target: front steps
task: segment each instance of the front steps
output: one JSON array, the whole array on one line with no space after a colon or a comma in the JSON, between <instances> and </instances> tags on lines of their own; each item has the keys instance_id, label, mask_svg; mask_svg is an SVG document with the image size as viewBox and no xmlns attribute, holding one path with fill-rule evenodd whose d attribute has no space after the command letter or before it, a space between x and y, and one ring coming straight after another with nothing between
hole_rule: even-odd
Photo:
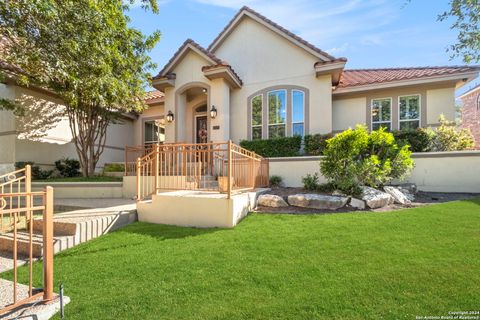
<instances>
[{"instance_id":1,"label":"front steps","mask_svg":"<svg viewBox=\"0 0 480 320\"><path fill-rule=\"evenodd\" d=\"M120 207L117 209L113 208L80 210L53 215L54 233L54 254L100 236L136 221L137 217L135 208L126 208ZM43 230L43 220L35 217L33 221L32 250L33 257L41 257L43 252L43 238L42 234ZM28 231L17 231L17 251L19 256L29 256L30 237ZM0 251L7 252L13 252L13 248L14 240L13 233L0 234Z\"/></svg>"}]
</instances>

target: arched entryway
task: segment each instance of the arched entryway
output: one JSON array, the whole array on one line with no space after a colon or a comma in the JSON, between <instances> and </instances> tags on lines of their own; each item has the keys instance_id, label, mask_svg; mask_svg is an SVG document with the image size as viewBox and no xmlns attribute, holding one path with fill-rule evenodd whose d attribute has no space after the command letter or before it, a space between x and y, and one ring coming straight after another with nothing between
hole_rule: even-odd
<instances>
[{"instance_id":1,"label":"arched entryway","mask_svg":"<svg viewBox=\"0 0 480 320\"><path fill-rule=\"evenodd\" d=\"M176 118L176 142L195 143L205 143L211 141L210 136L210 116L208 110L208 106L210 103L210 88L207 84L201 83L190 83L177 90L176 97Z\"/></svg>"}]
</instances>

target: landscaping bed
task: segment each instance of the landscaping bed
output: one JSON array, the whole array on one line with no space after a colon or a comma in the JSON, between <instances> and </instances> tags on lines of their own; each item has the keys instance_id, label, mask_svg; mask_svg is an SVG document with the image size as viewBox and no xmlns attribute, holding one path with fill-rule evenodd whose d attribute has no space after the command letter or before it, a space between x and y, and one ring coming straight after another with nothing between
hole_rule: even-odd
<instances>
[{"instance_id":1,"label":"landscaping bed","mask_svg":"<svg viewBox=\"0 0 480 320\"><path fill-rule=\"evenodd\" d=\"M403 205L396 203L380 208L372 209L368 208L362 209L353 208L347 204L347 205L340 209L335 210L327 209L326 210L311 208L306 208L290 205L287 207L274 207L258 205L254 212L263 213L276 213L299 214L314 214L343 213L357 211L366 212L370 211L379 212L392 211L406 208L410 208L422 206L430 204L442 203L451 201L469 199L479 196L479 194L471 193L450 193L430 192L416 191L414 201L407 205ZM281 197L288 203L288 196L299 194L316 194L328 196L333 195L330 193L306 190L304 188L282 187L278 187L276 188L272 188L268 194L277 195Z\"/></svg>"}]
</instances>

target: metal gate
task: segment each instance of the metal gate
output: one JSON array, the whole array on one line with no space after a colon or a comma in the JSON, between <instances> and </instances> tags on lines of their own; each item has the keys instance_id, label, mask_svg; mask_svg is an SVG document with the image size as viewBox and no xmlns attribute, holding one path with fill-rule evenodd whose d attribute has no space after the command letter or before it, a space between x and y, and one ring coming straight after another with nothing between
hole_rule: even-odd
<instances>
[{"instance_id":1,"label":"metal gate","mask_svg":"<svg viewBox=\"0 0 480 320\"><path fill-rule=\"evenodd\" d=\"M33 192L31 188L31 168L28 164L25 168L0 176L0 250L4 259L13 260L13 277L11 298L7 304L0 304L0 316L5 313L32 301L40 298L45 302L53 299L53 188L47 187L42 191ZM17 271L20 259L26 263L29 270L28 293L20 295L17 288L18 278ZM43 268L43 288L33 288L33 261L42 258Z\"/></svg>"}]
</instances>

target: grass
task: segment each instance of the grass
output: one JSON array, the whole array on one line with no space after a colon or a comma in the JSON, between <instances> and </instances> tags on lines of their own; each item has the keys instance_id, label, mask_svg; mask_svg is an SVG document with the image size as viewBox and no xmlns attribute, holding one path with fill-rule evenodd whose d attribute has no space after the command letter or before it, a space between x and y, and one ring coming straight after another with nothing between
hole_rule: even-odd
<instances>
[{"instance_id":1,"label":"grass","mask_svg":"<svg viewBox=\"0 0 480 320\"><path fill-rule=\"evenodd\" d=\"M66 308L66 318L71 319L311 319L413 319L417 316L442 316L451 311L479 310L480 288L480 199L475 199L386 213L357 213L326 215L283 215L251 214L234 229L198 229L137 223L59 254L55 258L55 287L64 282L66 294L73 300ZM22 268L19 276L24 282L27 278L27 268ZM41 271L41 264L35 264L37 276Z\"/></svg>"},{"instance_id":2,"label":"grass","mask_svg":"<svg viewBox=\"0 0 480 320\"><path fill-rule=\"evenodd\" d=\"M74 177L56 178L52 178L40 180L34 180L34 182L115 182L122 181L122 177L99 176L94 176L92 177Z\"/></svg>"}]
</instances>

